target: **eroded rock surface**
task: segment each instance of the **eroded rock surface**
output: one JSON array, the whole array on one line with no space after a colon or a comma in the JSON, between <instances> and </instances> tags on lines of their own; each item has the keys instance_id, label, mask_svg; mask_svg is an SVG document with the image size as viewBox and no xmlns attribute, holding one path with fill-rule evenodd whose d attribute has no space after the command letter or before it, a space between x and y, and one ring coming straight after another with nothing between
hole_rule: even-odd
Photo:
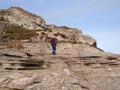
<instances>
[{"instance_id":1,"label":"eroded rock surface","mask_svg":"<svg viewBox=\"0 0 120 90\"><path fill-rule=\"evenodd\" d=\"M46 25L44 20L41 17L28 12L18 7L13 7L6 10L1 10L0 13L0 69L0 90L120 90L120 55L118 54L107 53L97 47L97 43L95 39L94 39L90 36L82 34L82 31L75 28L70 28L65 26L47 25ZM16 40L16 38L22 37L15 31L10 34L14 33L18 35L15 39L10 39L9 34L4 31L10 28L9 27L9 26L16 26L18 27L13 27L11 30L15 29L20 30L24 29L25 31L27 28L27 33L31 30L35 31L36 34L29 37L30 38L24 39L23 38ZM50 41L52 37L56 37L58 40L56 55L52 55L51 52L51 48ZM6 29L4 28L7 27L9 28ZM14 37L14 34L11 36ZM24 35L24 30L23 33Z\"/></svg>"},{"instance_id":2,"label":"eroded rock surface","mask_svg":"<svg viewBox=\"0 0 120 90\"><path fill-rule=\"evenodd\" d=\"M120 62L119 55L110 55L106 54L106 56L86 56L79 58L81 57L74 57L70 55L64 55L56 54L58 55L46 54L34 53L32 56L30 52L24 52L20 50L20 51L17 52L22 52L21 57L14 57L13 58L14 54L10 53L10 55L4 55L5 52L1 52L2 54L0 58L0 84L1 90L111 90L109 89L114 90L112 89L118 90L120 89L119 84L120 84L119 80L120 70L119 72L120 66ZM109 59L110 57L112 58L113 57L115 59ZM14 49L13 52L16 52ZM24 57L24 55L26 56L28 57Z\"/></svg>"}]
</instances>

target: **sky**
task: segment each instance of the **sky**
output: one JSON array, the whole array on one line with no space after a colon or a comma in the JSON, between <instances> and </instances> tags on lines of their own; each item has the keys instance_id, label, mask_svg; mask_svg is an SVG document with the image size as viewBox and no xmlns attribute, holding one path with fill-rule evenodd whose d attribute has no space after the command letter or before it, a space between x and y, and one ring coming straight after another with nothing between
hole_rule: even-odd
<instances>
[{"instance_id":1,"label":"sky","mask_svg":"<svg viewBox=\"0 0 120 90\"><path fill-rule=\"evenodd\" d=\"M54 24L58 26L67 26L72 28L76 28L80 30L82 30L83 34L92 36L97 42L97 46L107 52L117 53L120 54L120 13L120 0L1 0L0 3L0 9L6 9L12 7L10 6L20 7L30 12L38 15L42 17L46 22L46 24Z\"/></svg>"}]
</instances>

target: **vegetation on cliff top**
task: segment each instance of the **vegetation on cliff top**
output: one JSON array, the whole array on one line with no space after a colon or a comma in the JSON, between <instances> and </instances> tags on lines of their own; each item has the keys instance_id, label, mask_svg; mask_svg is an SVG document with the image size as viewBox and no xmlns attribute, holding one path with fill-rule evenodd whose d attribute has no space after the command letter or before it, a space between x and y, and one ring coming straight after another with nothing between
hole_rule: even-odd
<instances>
[{"instance_id":1,"label":"vegetation on cliff top","mask_svg":"<svg viewBox=\"0 0 120 90\"><path fill-rule=\"evenodd\" d=\"M8 26L10 27L5 27L4 32L1 38L4 39L17 40L21 40L30 39L31 37L35 37L37 35L35 30L31 30L27 29L17 26Z\"/></svg>"}]
</instances>

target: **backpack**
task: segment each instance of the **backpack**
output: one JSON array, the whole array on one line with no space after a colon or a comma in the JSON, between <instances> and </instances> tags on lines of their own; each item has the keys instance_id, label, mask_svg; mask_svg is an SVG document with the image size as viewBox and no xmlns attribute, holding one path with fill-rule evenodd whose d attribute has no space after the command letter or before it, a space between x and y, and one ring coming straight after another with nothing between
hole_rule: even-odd
<instances>
[{"instance_id":1,"label":"backpack","mask_svg":"<svg viewBox=\"0 0 120 90\"><path fill-rule=\"evenodd\" d=\"M52 44L58 45L57 44L57 38L52 38L51 43Z\"/></svg>"}]
</instances>

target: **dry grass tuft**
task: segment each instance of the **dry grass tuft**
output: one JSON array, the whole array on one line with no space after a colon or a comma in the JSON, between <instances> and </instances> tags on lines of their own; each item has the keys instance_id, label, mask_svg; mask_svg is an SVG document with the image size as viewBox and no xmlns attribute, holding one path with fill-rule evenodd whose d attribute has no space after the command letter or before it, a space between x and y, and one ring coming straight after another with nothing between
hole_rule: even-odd
<instances>
[{"instance_id":1,"label":"dry grass tuft","mask_svg":"<svg viewBox=\"0 0 120 90\"><path fill-rule=\"evenodd\" d=\"M12 48L23 49L24 47L23 48L23 43L20 41L7 41L3 42L0 42L1 47L2 46L6 46L8 48Z\"/></svg>"}]
</instances>

